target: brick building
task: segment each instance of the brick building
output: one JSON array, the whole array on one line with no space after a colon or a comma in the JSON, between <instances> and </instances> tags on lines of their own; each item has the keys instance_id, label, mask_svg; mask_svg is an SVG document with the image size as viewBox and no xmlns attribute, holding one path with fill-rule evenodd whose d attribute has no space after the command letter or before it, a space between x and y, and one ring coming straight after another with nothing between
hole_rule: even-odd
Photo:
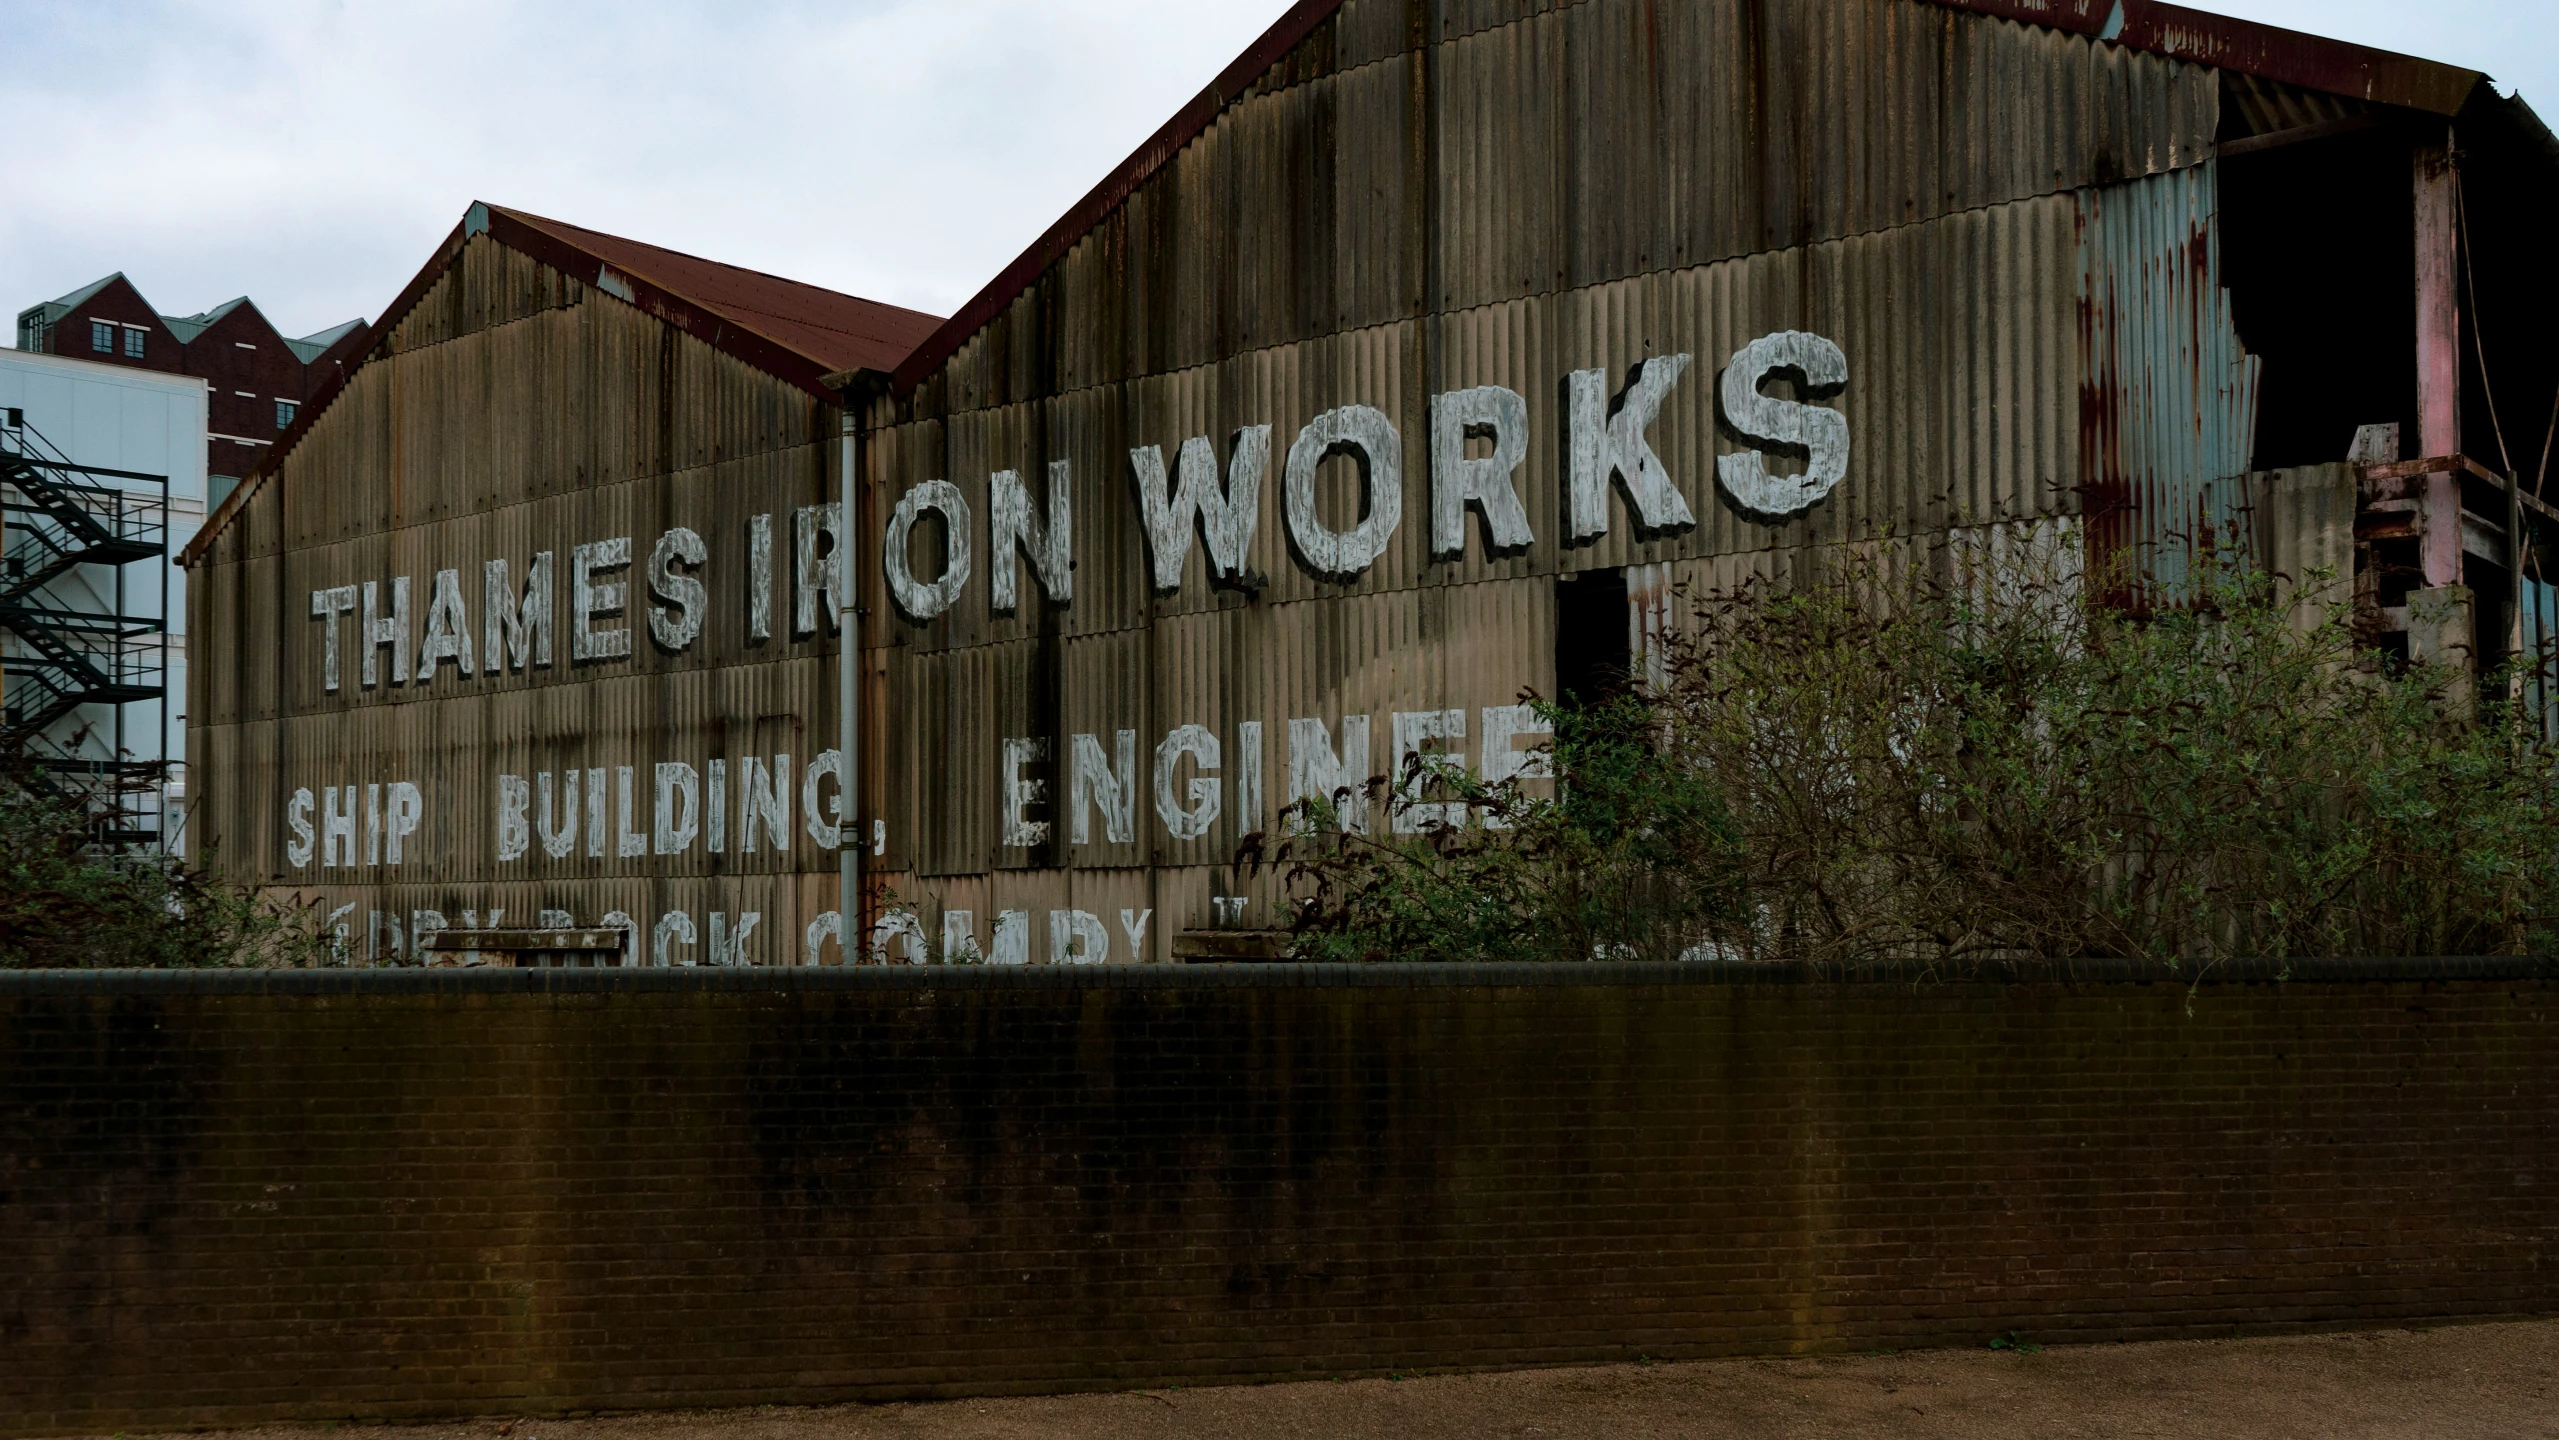
<instances>
[{"instance_id":1,"label":"brick building","mask_svg":"<svg viewBox=\"0 0 2559 1440\"><path fill-rule=\"evenodd\" d=\"M361 317L297 339L283 336L245 295L191 316L161 315L120 271L49 302L29 307L18 313L17 349L199 377L207 382L207 468L215 505L290 427L301 405L363 352L371 329Z\"/></svg>"}]
</instances>

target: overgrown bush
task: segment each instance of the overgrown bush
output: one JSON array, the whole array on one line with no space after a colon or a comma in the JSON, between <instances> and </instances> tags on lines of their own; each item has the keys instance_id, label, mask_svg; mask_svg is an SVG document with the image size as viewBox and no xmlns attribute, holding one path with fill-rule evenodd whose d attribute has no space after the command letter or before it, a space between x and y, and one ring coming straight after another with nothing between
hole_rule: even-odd
<instances>
[{"instance_id":1,"label":"overgrown bush","mask_svg":"<svg viewBox=\"0 0 2559 1440\"><path fill-rule=\"evenodd\" d=\"M1495 822L1381 838L1337 833L1325 803L1297 807L1298 833L1270 849L1300 904L1295 953L1311 959L1668 958L1714 956L1820 965L1891 958L1959 967L1997 959L2118 957L2201 963L2231 957L2530 953L2547 946L2559 816L2551 747L2517 701L2488 701L2476 719L2447 719L2440 672L2395 665L2358 644L2349 604L2306 600L2266 576L2204 567L2183 604L2136 616L2097 600L2073 576L2004 576L1995 587L1894 576L1868 565L1821 584L1693 597L1694 624L1668 639L1653 684L1591 710L1539 704L1556 729L1550 798L1433 769L1374 786L1387 807L1425 780Z\"/></svg>"},{"instance_id":2,"label":"overgrown bush","mask_svg":"<svg viewBox=\"0 0 2559 1440\"><path fill-rule=\"evenodd\" d=\"M135 968L288 966L326 963L331 953L308 914L162 856L95 843L95 818L82 806L53 793L24 768L0 765L0 968Z\"/></svg>"}]
</instances>

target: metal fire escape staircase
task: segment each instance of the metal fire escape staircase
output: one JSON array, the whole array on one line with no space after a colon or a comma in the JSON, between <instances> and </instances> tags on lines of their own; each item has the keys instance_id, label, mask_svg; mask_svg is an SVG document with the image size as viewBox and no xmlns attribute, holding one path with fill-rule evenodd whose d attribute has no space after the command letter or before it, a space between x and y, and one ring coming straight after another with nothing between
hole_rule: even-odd
<instances>
[{"instance_id":1,"label":"metal fire escape staircase","mask_svg":"<svg viewBox=\"0 0 2559 1440\"><path fill-rule=\"evenodd\" d=\"M10 642L0 657L0 748L28 760L35 782L65 797L101 802L102 840L130 844L153 838L155 832L123 819L132 791L156 783L164 766L158 759L136 761L125 748L120 707L106 736L90 725L65 736L58 729L83 706L117 707L164 698L165 577L160 582L160 615L135 615L123 566L168 556L167 477L75 465L12 411L0 416L0 634ZM100 479L132 482L150 488L96 484ZM74 576L83 567L102 567L104 575Z\"/></svg>"}]
</instances>

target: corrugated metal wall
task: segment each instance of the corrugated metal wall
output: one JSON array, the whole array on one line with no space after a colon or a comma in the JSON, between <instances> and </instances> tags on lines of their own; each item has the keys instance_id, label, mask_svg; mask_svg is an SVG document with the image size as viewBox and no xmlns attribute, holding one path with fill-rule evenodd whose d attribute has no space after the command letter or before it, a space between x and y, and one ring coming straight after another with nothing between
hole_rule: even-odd
<instances>
[{"instance_id":1,"label":"corrugated metal wall","mask_svg":"<svg viewBox=\"0 0 2559 1440\"><path fill-rule=\"evenodd\" d=\"M358 954L387 950L394 919L405 937L422 912L525 926L556 910L587 926L616 911L638 918L644 950L666 916L673 959L707 959L713 914L730 936L749 912L761 916L747 950L760 963L795 963L809 922L836 907L836 852L812 836L800 793L807 765L837 744L833 640L792 636L793 512L834 498L838 443L834 409L538 262L480 236L368 362L216 544L195 579L195 617L227 662L196 666L191 712L203 748L194 836L227 871L298 891L335 914ZM484 562L506 559L515 588L540 551L553 552L554 665L464 676L446 663L429 679L361 685L356 615L340 619L342 688L324 690L322 622L311 617L313 590L366 583L408 577L413 658L439 570L458 570L474 656L485 642ZM294 790L386 784L418 785L424 811L398 865L293 863L288 808ZM608 776L607 854L589 854L583 816L570 854L553 859L537 836L522 858L498 857L498 778L600 769ZM630 537L627 605L609 624L632 629L630 656L577 662L570 653L569 561L577 544ZM706 624L680 652L652 642L645 563L659 536L680 525L705 539ZM721 855L700 835L678 854L655 854L654 773L660 762L690 765L705 792L711 761L722 762L732 797ZM742 855L735 796L745 757L791 756L789 846ZM772 638L748 635L750 516L774 517ZM651 833L651 854L622 856L619 771L632 769L633 827Z\"/></svg>"},{"instance_id":2,"label":"corrugated metal wall","mask_svg":"<svg viewBox=\"0 0 2559 1440\"><path fill-rule=\"evenodd\" d=\"M1607 566L1653 566L1652 579L1714 583L1791 570L1838 546L2077 513L2092 482L2120 489L2156 531L2238 471L2253 394L2208 255L2218 83L2210 72L2033 27L1896 0L1387 4L1353 0L912 394L874 410L864 541L888 884L927 913L965 907L984 946L997 909L1031 910L1034 959L1048 954L1042 908L1156 910L1144 952L1212 919L1211 895L1253 896L1247 922L1273 923L1276 890L1223 869L1250 820L1235 813L1245 725L1262 726L1267 812L1284 803L1288 721L1369 716L1372 772L1391 768L1394 713L1463 710L1477 764L1482 710L1553 682L1556 576ZM1746 447L1717 420L1717 373L1743 344L1791 328L1830 338L1847 356L1851 469L1827 502L1782 523L1743 514L1717 490L1715 460ZM1564 542L1563 376L1681 352L1695 357L1649 437L1699 523L1681 534L1642 536L1612 491L1613 530L1588 547ZM1346 584L1316 577L1292 555L1279 497L1282 454L1314 415L1353 402L1385 411L1404 441L1403 523L1380 560ZM1127 452L1209 435L1223 461L1239 426L1274 431L1249 569L1256 592L1211 587L1197 558L1174 594L1153 593ZM1534 435L1516 480L1536 539L1521 552L1492 556L1476 519L1462 560L1429 555L1428 408L1432 395L1487 383L1528 398ZM1127 842L1006 847L998 756L1007 737L1050 740L1047 817L1069 823L1069 736L1137 732L1138 824ZM1045 608L1025 566L1020 614L992 613L987 585L989 477L997 469L1041 480L1059 460L1071 464L1077 567L1072 605ZM878 577L881 524L898 498L929 480L950 480L969 499L976 575L949 614L921 624L899 614ZM1224 813L1204 837L1176 841L1153 814L1153 746L1183 723L1222 737ZM1321 509L1335 528L1358 519L1350 466L1329 466Z\"/></svg>"},{"instance_id":3,"label":"corrugated metal wall","mask_svg":"<svg viewBox=\"0 0 2559 1440\"><path fill-rule=\"evenodd\" d=\"M2216 224L2217 166L2205 166L2093 192L2083 201L2082 346L2089 368L2081 431L2084 496L2099 575L2106 584L2145 578L2155 598L2172 602L2182 594L2198 549L2218 545L2244 553L2253 547L2246 481L2254 448L2260 362L2243 351L2220 280Z\"/></svg>"}]
</instances>

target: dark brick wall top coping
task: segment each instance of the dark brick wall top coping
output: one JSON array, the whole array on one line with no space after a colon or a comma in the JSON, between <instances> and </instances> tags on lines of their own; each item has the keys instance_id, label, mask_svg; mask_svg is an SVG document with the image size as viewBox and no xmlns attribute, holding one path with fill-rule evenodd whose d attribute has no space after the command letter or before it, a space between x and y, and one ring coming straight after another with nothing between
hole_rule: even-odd
<instances>
[{"instance_id":1,"label":"dark brick wall top coping","mask_svg":"<svg viewBox=\"0 0 2559 1440\"><path fill-rule=\"evenodd\" d=\"M0 997L104 995L321 995L679 993L779 993L832 991L1129 990L1610 987L1870 985L2180 985L2544 981L2559 979L2559 959L2451 957L2228 962L2202 967L2110 960L1994 965L1963 971L1910 963L1823 969L1724 962L1683 963L1287 964L777 968L174 970L0 971Z\"/></svg>"}]
</instances>

